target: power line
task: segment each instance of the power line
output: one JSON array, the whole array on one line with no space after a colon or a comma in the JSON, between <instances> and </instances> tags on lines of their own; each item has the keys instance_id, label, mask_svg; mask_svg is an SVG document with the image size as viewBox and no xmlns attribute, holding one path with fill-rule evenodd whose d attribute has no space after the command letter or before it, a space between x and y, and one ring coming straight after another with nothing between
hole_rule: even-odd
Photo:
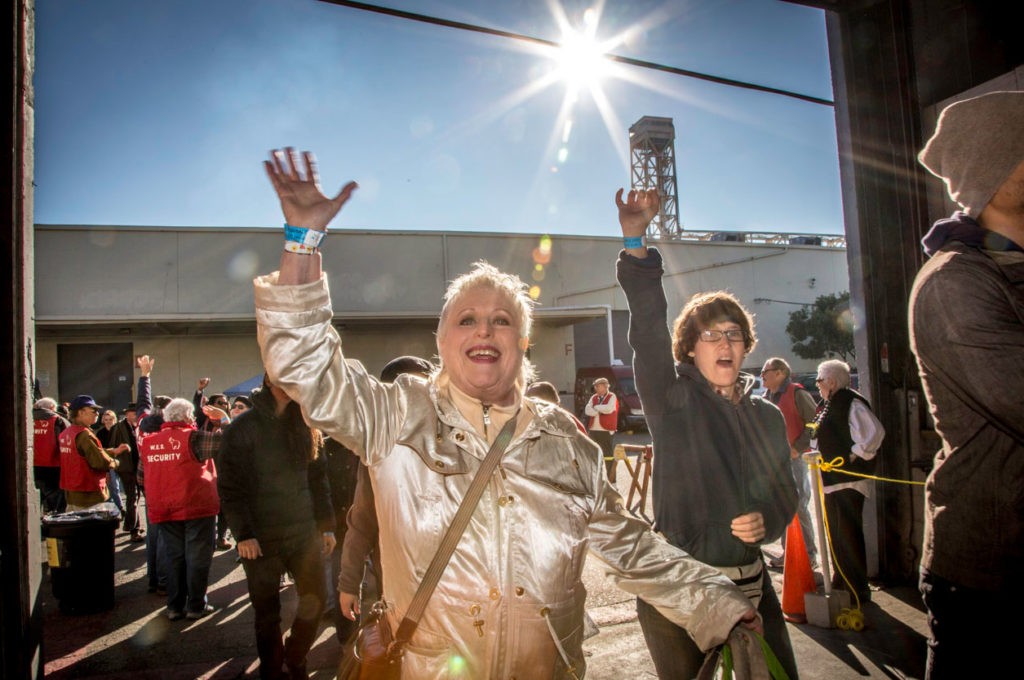
<instances>
[{"instance_id":1,"label":"power line","mask_svg":"<svg viewBox=\"0 0 1024 680\"><path fill-rule=\"evenodd\" d=\"M350 0L320 0L321 2L413 21L511 39L557 49L562 47L559 43L545 39L427 15ZM729 86L783 96L811 103L828 106L834 106L834 101L782 89L713 75L652 62L608 53L601 56L611 61L692 78Z\"/></svg>"}]
</instances>

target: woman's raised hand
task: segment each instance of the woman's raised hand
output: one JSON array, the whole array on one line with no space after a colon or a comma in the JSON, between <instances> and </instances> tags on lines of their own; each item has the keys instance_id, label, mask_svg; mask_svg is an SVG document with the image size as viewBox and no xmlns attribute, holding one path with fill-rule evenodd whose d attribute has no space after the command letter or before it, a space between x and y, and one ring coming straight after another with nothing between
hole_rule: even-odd
<instances>
[{"instance_id":1,"label":"woman's raised hand","mask_svg":"<svg viewBox=\"0 0 1024 680\"><path fill-rule=\"evenodd\" d=\"M625 201L623 199L624 190L620 188L617 192L615 198L618 209L620 226L624 237L643 236L650 222L658 212L660 205L660 199L657 189L641 190L630 190Z\"/></svg>"},{"instance_id":2,"label":"woman's raised hand","mask_svg":"<svg viewBox=\"0 0 1024 680\"><path fill-rule=\"evenodd\" d=\"M294 148L288 147L282 150L278 149L271 152L270 160L264 161L265 170L280 200L286 222L293 226L325 231L330 221L336 216L358 185L354 182L348 182L334 198L328 198L321 191L313 154L307 151L302 153L302 168L301 168Z\"/></svg>"}]
</instances>

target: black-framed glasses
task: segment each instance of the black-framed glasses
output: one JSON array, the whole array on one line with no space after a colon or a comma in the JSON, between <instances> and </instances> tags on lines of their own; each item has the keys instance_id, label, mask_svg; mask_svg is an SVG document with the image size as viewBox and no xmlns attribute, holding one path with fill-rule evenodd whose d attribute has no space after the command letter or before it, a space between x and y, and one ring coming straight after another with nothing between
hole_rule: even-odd
<instances>
[{"instance_id":1,"label":"black-framed glasses","mask_svg":"<svg viewBox=\"0 0 1024 680\"><path fill-rule=\"evenodd\" d=\"M709 329L705 329L700 332L698 337L700 341L712 343L716 343L721 341L723 337L727 338L729 342L745 342L747 337L745 332L740 329L730 329L725 331Z\"/></svg>"}]
</instances>

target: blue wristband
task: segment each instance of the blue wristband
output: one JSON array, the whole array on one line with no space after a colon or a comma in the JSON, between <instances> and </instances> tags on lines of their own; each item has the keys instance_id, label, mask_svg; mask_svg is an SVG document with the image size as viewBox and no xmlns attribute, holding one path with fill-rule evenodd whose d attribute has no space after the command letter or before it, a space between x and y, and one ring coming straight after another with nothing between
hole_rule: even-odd
<instances>
[{"instance_id":1,"label":"blue wristband","mask_svg":"<svg viewBox=\"0 0 1024 680\"><path fill-rule=\"evenodd\" d=\"M627 249L631 249L640 248L644 246L643 237L639 236L632 237L624 237L623 239L624 247Z\"/></svg>"},{"instance_id":2,"label":"blue wristband","mask_svg":"<svg viewBox=\"0 0 1024 680\"><path fill-rule=\"evenodd\" d=\"M286 223L284 226L286 243L294 243L316 249L319 246L326 232L306 228L293 226Z\"/></svg>"}]
</instances>

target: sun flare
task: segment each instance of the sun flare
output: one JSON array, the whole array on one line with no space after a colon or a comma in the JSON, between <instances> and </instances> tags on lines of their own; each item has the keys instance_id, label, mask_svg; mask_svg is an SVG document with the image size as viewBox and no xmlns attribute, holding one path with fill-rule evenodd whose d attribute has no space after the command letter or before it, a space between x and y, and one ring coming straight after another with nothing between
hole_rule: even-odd
<instances>
[{"instance_id":1,"label":"sun flare","mask_svg":"<svg viewBox=\"0 0 1024 680\"><path fill-rule=\"evenodd\" d=\"M599 85L604 76L608 74L609 64L605 58L603 46L594 39L593 35L573 31L568 33L564 37L556 58L559 77L572 90L591 89Z\"/></svg>"}]
</instances>

